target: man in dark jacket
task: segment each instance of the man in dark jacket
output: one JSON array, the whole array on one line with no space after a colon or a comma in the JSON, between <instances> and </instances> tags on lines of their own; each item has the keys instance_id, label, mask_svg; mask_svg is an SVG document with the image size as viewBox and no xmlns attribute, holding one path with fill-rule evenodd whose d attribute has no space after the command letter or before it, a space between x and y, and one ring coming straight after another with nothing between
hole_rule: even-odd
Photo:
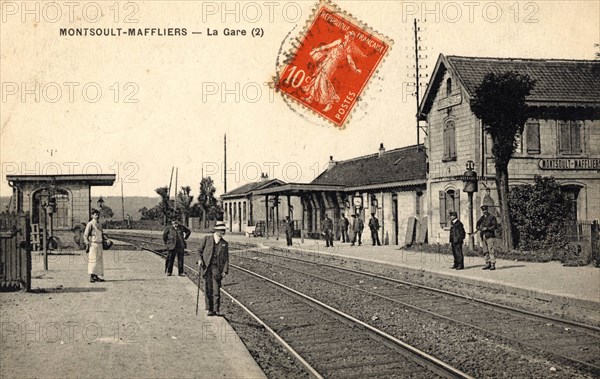
<instances>
[{"instance_id":1,"label":"man in dark jacket","mask_svg":"<svg viewBox=\"0 0 600 379\"><path fill-rule=\"evenodd\" d=\"M217 222L214 229L214 234L207 236L201 241L199 249L200 259L198 263L201 270L201 275L204 280L205 286L205 306L209 316L220 315L220 290L222 280L228 272L228 244L223 237L226 231L226 225L222 222Z\"/></svg>"},{"instance_id":2,"label":"man in dark jacket","mask_svg":"<svg viewBox=\"0 0 600 379\"><path fill-rule=\"evenodd\" d=\"M333 236L334 232L333 227L333 222L326 213L324 220L323 218L322 226L326 241L326 247L333 247Z\"/></svg>"},{"instance_id":3,"label":"man in dark jacket","mask_svg":"<svg viewBox=\"0 0 600 379\"><path fill-rule=\"evenodd\" d=\"M178 270L179 276L184 276L184 250L187 246L185 240L190 236L191 232L188 228L180 224L176 218L171 218L171 225L166 227L163 233L163 240L166 247L169 251L165 263L165 271L168 277L172 275L175 256L177 256L178 264Z\"/></svg>"},{"instance_id":4,"label":"man in dark jacket","mask_svg":"<svg viewBox=\"0 0 600 379\"><path fill-rule=\"evenodd\" d=\"M464 260L462 248L466 233L465 232L462 222L458 219L457 212L451 211L449 215L451 219L450 240L451 245L454 258L454 264L452 268L455 269L460 270L464 269Z\"/></svg>"},{"instance_id":5,"label":"man in dark jacket","mask_svg":"<svg viewBox=\"0 0 600 379\"><path fill-rule=\"evenodd\" d=\"M287 245L288 246L292 246L293 242L292 241L294 227L294 223L292 219L291 221L289 216L286 216L284 222Z\"/></svg>"},{"instance_id":6,"label":"man in dark jacket","mask_svg":"<svg viewBox=\"0 0 600 379\"><path fill-rule=\"evenodd\" d=\"M497 220L495 216L490 214L487 206L481 206L483 214L477 222L476 226L480 233L481 241L486 265L482 270L495 270L495 261L494 247L491 239L495 238L495 231L498 226Z\"/></svg>"},{"instance_id":7,"label":"man in dark jacket","mask_svg":"<svg viewBox=\"0 0 600 379\"><path fill-rule=\"evenodd\" d=\"M378 247L382 245L381 244L379 238L378 231L380 227L378 219L375 217L375 213L371 213L371 218L369 221L369 225L368 223L371 232L372 244L374 247L376 243Z\"/></svg>"},{"instance_id":8,"label":"man in dark jacket","mask_svg":"<svg viewBox=\"0 0 600 379\"><path fill-rule=\"evenodd\" d=\"M349 221L342 212L341 217L339 223L340 229L341 239L343 243L348 242L350 242L350 239L348 233Z\"/></svg>"},{"instance_id":9,"label":"man in dark jacket","mask_svg":"<svg viewBox=\"0 0 600 379\"><path fill-rule=\"evenodd\" d=\"M354 246L358 239L358 246L362 245L361 238L364 227L364 223L362 219L355 214L353 214L352 217L352 221L353 239L351 245L352 246Z\"/></svg>"}]
</instances>

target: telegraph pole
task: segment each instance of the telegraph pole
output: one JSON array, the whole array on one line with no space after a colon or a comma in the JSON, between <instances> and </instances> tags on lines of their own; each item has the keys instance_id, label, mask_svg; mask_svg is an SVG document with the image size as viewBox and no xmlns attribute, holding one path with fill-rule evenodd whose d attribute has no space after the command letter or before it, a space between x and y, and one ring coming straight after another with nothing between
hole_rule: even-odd
<instances>
[{"instance_id":1,"label":"telegraph pole","mask_svg":"<svg viewBox=\"0 0 600 379\"><path fill-rule=\"evenodd\" d=\"M223 175L224 179L224 193L227 193L227 161L226 134L224 134L224 171Z\"/></svg>"},{"instance_id":2,"label":"telegraph pole","mask_svg":"<svg viewBox=\"0 0 600 379\"><path fill-rule=\"evenodd\" d=\"M422 68L427 68L427 66L422 67L420 63L420 58L426 59L428 56L420 56L420 51L424 50L420 45L421 38L419 37L420 27L418 26L417 19L414 19L413 25L414 29L414 50L415 66L414 64L415 72L415 85L416 107L416 118L417 140L417 149L420 150L420 129L421 129L419 120L420 98L420 75L419 70ZM424 77L428 77L428 74L425 74Z\"/></svg>"}]
</instances>

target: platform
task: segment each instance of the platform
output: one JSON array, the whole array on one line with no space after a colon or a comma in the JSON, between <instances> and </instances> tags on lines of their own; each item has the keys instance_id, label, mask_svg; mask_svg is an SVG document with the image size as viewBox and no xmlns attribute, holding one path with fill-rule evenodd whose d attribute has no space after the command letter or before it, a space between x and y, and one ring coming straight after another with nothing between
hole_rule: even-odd
<instances>
[{"instance_id":1,"label":"platform","mask_svg":"<svg viewBox=\"0 0 600 379\"><path fill-rule=\"evenodd\" d=\"M188 278L175 276L165 277L164 262L161 258L143 251L110 250L105 252L104 259L106 281L102 283L90 283L87 273L87 255L82 252L63 251L61 255L50 255L48 272L43 271L42 255L33 253L32 292L0 293L1 340L0 345L0 378L230 378L266 378L228 322L223 317L207 317L203 309L204 298L200 292L200 314L195 316L196 286Z\"/></svg>"}]
</instances>

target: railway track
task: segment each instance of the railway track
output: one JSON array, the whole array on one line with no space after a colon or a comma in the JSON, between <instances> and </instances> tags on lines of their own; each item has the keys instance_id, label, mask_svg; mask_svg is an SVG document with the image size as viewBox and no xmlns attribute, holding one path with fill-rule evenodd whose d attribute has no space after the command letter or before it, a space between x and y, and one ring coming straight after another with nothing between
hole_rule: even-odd
<instances>
[{"instance_id":1,"label":"railway track","mask_svg":"<svg viewBox=\"0 0 600 379\"><path fill-rule=\"evenodd\" d=\"M299 362L303 365L312 377L343 378L372 378L383 377L430 378L472 378L468 374L392 336L337 309L280 283L231 263L228 277L227 290L221 289L224 294L242 306L253 318L266 327ZM164 253L156 249L161 243L144 237L118 236L120 240L134 244L164 257ZM186 264L186 270L198 275L197 269Z\"/></svg>"},{"instance_id":2,"label":"railway track","mask_svg":"<svg viewBox=\"0 0 600 379\"><path fill-rule=\"evenodd\" d=\"M408 332L420 326L400 322L397 317L379 317L369 320L362 310L342 302L340 298L361 299L363 309L372 303L389 304L389 309L421 314L420 319L434 325L427 329L452 327L465 330L464 334L475 334L501 342L509 347L504 350L516 349L520 351L512 357L521 364L530 364L519 359L519 354L529 356L539 354L543 357L574 368L584 376L590 374L597 378L600 373L600 345L599 328L524 311L416 284L363 272L270 253L265 251L250 248L232 253L231 258L248 269L262 274L261 281L279 281L308 293L324 302L333 303L366 324L376 325L401 341L412 340ZM421 350L425 350L459 367L467 364L464 358L454 359L446 350L425 344ZM147 245L162 246L162 241L144 236L129 236L131 242L143 243ZM480 369L488 363L484 360L465 371L477 376L496 376ZM277 330L284 333L295 329L288 325L279 323L276 319L271 321ZM510 355L495 363L501 368L512 363ZM477 337L466 338L467 344L478 344ZM572 371L563 369L563 377L570 377ZM326 294L333 288L338 288L333 296ZM228 290L233 291L237 286L227 285ZM478 361L473 357L479 354L468 354L472 360ZM248 300L255 305L261 303L254 300ZM487 350L486 343L482 342L483 349ZM325 286L329 291L321 291ZM452 333L442 333L446 337Z\"/></svg>"},{"instance_id":3,"label":"railway track","mask_svg":"<svg viewBox=\"0 0 600 379\"><path fill-rule=\"evenodd\" d=\"M361 298L363 303L390 303L389 310L400 307L426 315L433 321L444 322L466 330L465 334L473 330L481 334L509 344L537 351L562 363L570 365L596 376L600 375L600 333L597 327L549 317L494 304L486 301L477 301L444 291L359 271L279 255L257 250L235 256L245 261L242 265L262 272L277 272L277 276L286 277L292 272L304 277L310 277L314 293L322 292L317 288L326 286L330 292L333 287L345 288L337 293L345 293L347 298Z\"/></svg>"}]
</instances>

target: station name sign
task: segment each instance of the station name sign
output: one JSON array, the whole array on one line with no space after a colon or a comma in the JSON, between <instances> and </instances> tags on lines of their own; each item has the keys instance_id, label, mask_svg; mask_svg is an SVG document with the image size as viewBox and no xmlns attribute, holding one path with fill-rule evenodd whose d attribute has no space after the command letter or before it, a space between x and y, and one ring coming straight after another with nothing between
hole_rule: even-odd
<instances>
[{"instance_id":1,"label":"station name sign","mask_svg":"<svg viewBox=\"0 0 600 379\"><path fill-rule=\"evenodd\" d=\"M458 105L462 103L462 93L456 93L458 94L451 95L442 99L438 100L437 107L438 110L446 109L447 108Z\"/></svg>"},{"instance_id":2,"label":"station name sign","mask_svg":"<svg viewBox=\"0 0 600 379\"><path fill-rule=\"evenodd\" d=\"M600 170L600 158L557 158L555 159L540 159L538 163L540 169L547 170Z\"/></svg>"}]
</instances>

